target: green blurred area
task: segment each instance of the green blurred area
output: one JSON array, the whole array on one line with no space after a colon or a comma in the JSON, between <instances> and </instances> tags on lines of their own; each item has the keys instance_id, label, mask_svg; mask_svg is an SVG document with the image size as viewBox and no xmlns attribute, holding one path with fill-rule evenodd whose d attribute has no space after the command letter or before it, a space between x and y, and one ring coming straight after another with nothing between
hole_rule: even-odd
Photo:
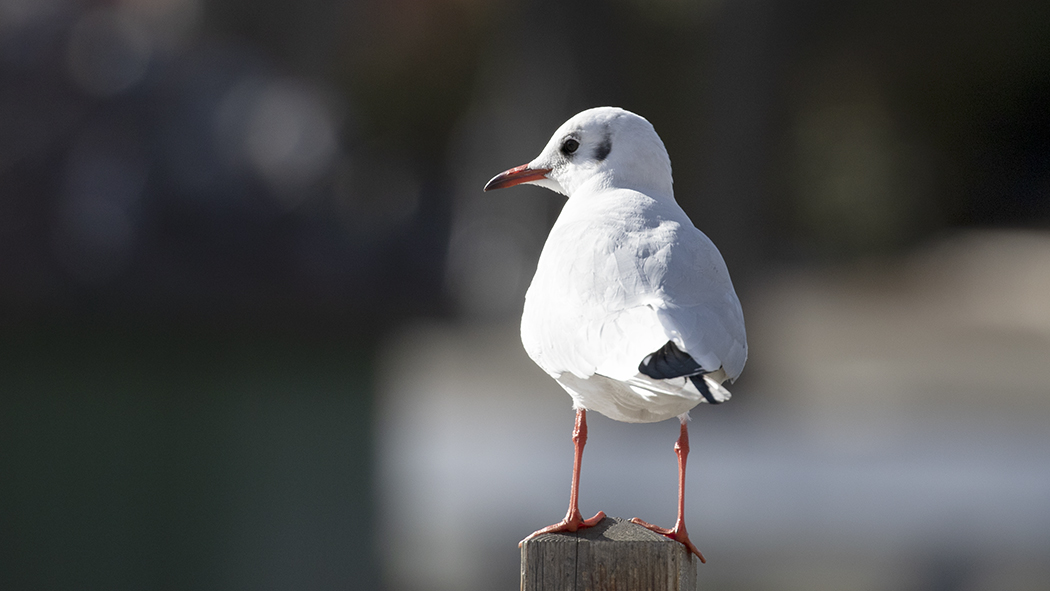
<instances>
[{"instance_id":1,"label":"green blurred area","mask_svg":"<svg viewBox=\"0 0 1050 591\"><path fill-rule=\"evenodd\" d=\"M364 343L350 340L319 342L270 335L262 337L171 328L156 330L79 326L5 332L0 365L0 495L3 499L0 586L6 589L225 589L343 588L351 580L358 589L376 588L374 547L368 535L372 528L370 354Z\"/></svg>"}]
</instances>

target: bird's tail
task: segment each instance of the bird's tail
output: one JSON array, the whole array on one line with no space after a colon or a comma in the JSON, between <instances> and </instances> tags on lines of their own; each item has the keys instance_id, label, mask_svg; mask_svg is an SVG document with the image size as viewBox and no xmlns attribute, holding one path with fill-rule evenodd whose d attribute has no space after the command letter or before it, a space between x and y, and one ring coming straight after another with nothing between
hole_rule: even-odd
<instances>
[{"instance_id":1,"label":"bird's tail","mask_svg":"<svg viewBox=\"0 0 1050 591\"><path fill-rule=\"evenodd\" d=\"M711 404L719 404L728 400L731 398L731 394L721 383L725 378L725 372L721 369L715 372L690 376L689 379L703 397L705 401Z\"/></svg>"}]
</instances>

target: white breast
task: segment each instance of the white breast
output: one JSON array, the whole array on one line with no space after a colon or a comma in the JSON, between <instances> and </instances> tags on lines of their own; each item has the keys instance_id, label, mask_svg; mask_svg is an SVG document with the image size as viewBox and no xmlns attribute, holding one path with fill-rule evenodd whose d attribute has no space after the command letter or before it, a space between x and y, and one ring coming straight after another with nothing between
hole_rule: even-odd
<instances>
[{"instance_id":1,"label":"white breast","mask_svg":"<svg viewBox=\"0 0 1050 591\"><path fill-rule=\"evenodd\" d=\"M687 381L651 380L637 373L641 360L671 339L711 372L724 366L729 378L738 376L746 356L742 314L722 258L710 240L696 229L673 200L657 200L631 190L617 189L598 192L585 199L570 199L550 234L526 298L521 328L523 344L530 357L571 393L578 406L595 409L615 419L635 422L664 419L683 413L703 399ZM603 400L613 405L603 411Z\"/></svg>"}]
</instances>

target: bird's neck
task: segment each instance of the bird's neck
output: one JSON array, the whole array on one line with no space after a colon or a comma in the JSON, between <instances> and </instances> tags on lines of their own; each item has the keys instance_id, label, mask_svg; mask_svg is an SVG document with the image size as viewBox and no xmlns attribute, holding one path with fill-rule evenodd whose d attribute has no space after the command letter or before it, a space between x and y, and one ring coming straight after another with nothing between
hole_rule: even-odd
<instances>
[{"instance_id":1,"label":"bird's neck","mask_svg":"<svg viewBox=\"0 0 1050 591\"><path fill-rule=\"evenodd\" d=\"M604 171L590 177L578 186L569 195L569 200L583 201L597 198L610 191L617 189L628 189L648 196L658 201L674 202L673 189L671 182L661 183L652 178L637 179L637 183L627 179L618 178L612 171Z\"/></svg>"}]
</instances>

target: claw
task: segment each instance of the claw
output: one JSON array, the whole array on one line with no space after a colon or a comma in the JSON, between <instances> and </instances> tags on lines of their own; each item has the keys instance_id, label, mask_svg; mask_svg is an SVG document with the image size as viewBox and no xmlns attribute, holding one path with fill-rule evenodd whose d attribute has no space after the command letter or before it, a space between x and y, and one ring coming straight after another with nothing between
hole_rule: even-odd
<instances>
[{"instance_id":1,"label":"claw","mask_svg":"<svg viewBox=\"0 0 1050 591\"><path fill-rule=\"evenodd\" d=\"M659 527L644 521L638 518L632 518L631 522L644 527L650 530L683 544L687 550L694 554L700 559L701 563L707 563L703 555L690 540L686 529L683 523L677 524L675 528L670 529Z\"/></svg>"},{"instance_id":2,"label":"claw","mask_svg":"<svg viewBox=\"0 0 1050 591\"><path fill-rule=\"evenodd\" d=\"M543 534L561 532L576 532L578 529L595 526L607 516L604 512L599 511L594 517L584 520L581 515L577 512L573 515L569 516L557 523L543 528L534 532L519 542L519 548L525 542Z\"/></svg>"}]
</instances>

